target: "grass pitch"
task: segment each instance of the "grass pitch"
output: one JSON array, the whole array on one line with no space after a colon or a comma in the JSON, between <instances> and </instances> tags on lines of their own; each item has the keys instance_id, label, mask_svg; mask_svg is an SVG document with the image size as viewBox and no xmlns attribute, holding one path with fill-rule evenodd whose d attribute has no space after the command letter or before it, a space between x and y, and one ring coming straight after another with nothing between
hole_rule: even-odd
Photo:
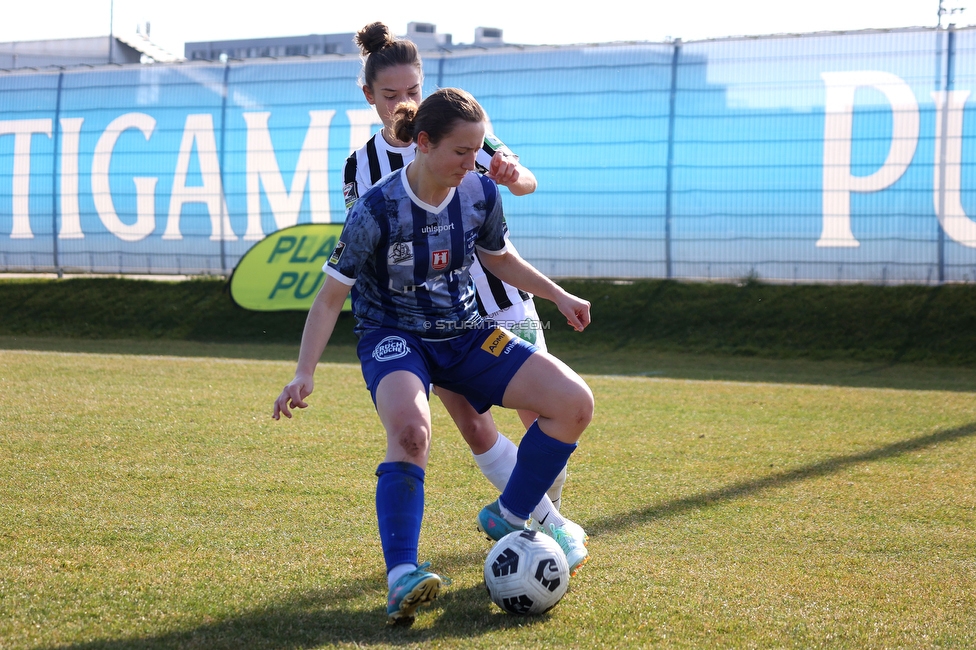
<instances>
[{"instance_id":1,"label":"grass pitch","mask_svg":"<svg viewBox=\"0 0 976 650\"><path fill-rule=\"evenodd\" d=\"M600 647L972 648L976 642L976 370L876 366L641 355L566 358L583 371L596 396L597 413L570 465L564 512L589 530L591 558L559 605L546 616L524 619L504 614L488 601L480 573L490 544L475 531L474 516L494 496L436 398L421 557L455 581L409 630L385 628L385 582L373 508L374 471L384 452L384 437L355 363L321 364L311 408L286 423L270 420L272 401L294 372L294 349L267 351L267 360L239 358L239 348L159 348L106 344L96 352L0 350L0 647L7 649L418 647L447 648ZM499 427L516 441L522 431L514 414L497 409ZM24 347L57 347L38 341Z\"/></svg>"}]
</instances>

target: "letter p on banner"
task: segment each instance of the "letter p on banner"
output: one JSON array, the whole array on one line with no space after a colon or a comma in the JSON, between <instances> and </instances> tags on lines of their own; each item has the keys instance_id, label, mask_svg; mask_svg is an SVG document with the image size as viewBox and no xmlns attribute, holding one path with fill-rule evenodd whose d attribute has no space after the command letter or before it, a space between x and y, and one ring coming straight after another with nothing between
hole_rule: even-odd
<instances>
[{"instance_id":1,"label":"letter p on banner","mask_svg":"<svg viewBox=\"0 0 976 650\"><path fill-rule=\"evenodd\" d=\"M856 247L860 244L851 231L850 192L875 192L889 187L901 177L913 159L919 136L919 110L917 101L910 87L902 79L891 73L879 71L852 71L848 72L823 72L821 76L826 86L822 194L822 233L816 245L820 247ZM854 176L851 167L853 130L854 100L857 88L870 87L884 94L892 109L892 139L885 163L878 169L868 176Z\"/></svg>"}]
</instances>

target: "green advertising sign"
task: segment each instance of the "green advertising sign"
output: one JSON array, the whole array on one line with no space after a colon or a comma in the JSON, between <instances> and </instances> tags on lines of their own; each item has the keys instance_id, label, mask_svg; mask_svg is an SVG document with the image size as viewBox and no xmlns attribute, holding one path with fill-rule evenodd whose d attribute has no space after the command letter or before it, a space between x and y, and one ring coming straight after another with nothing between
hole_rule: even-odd
<instances>
[{"instance_id":1,"label":"green advertising sign","mask_svg":"<svg viewBox=\"0 0 976 650\"><path fill-rule=\"evenodd\" d=\"M233 272L230 283L231 295L236 304L246 309L260 311L308 310L326 277L322 269L334 249L342 230L342 224L300 224L273 232L250 249L242 258ZM348 298L342 310L350 311L350 302Z\"/></svg>"}]
</instances>

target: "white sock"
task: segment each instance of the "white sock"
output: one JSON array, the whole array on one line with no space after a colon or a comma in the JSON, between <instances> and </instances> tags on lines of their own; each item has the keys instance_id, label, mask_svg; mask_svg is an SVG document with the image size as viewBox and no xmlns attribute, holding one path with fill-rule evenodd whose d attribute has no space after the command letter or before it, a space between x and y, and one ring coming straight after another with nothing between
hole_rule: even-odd
<instances>
[{"instance_id":1,"label":"white sock","mask_svg":"<svg viewBox=\"0 0 976 650\"><path fill-rule=\"evenodd\" d=\"M565 520L556 508L548 495L544 495L538 506L532 511L531 516L534 524L548 529L549 524L555 524L557 528L565 524Z\"/></svg>"},{"instance_id":2,"label":"white sock","mask_svg":"<svg viewBox=\"0 0 976 650\"><path fill-rule=\"evenodd\" d=\"M499 431L495 445L483 454L474 455L474 459L484 475L500 492L504 490L517 462L518 447ZM541 526L553 523L558 527L564 524L565 520L559 513L549 495L555 493L559 498L566 476L565 467L551 488L531 514L532 519ZM513 515L502 505L500 510L505 520L514 525L524 525L524 521Z\"/></svg>"},{"instance_id":3,"label":"white sock","mask_svg":"<svg viewBox=\"0 0 976 650\"><path fill-rule=\"evenodd\" d=\"M553 484L547 492L548 497L552 502L554 508L558 511L561 507L561 494L567 478L567 470L565 466L562 471L553 482Z\"/></svg>"},{"instance_id":4,"label":"white sock","mask_svg":"<svg viewBox=\"0 0 976 650\"><path fill-rule=\"evenodd\" d=\"M499 509L502 516L507 522L515 526L524 527L526 523L526 520L520 518L513 514L505 507L503 503L499 500Z\"/></svg>"},{"instance_id":5,"label":"white sock","mask_svg":"<svg viewBox=\"0 0 976 650\"><path fill-rule=\"evenodd\" d=\"M401 564L394 567L388 572L388 588L392 588L393 584L401 577L417 569L417 565L407 563L405 564Z\"/></svg>"},{"instance_id":6,"label":"white sock","mask_svg":"<svg viewBox=\"0 0 976 650\"><path fill-rule=\"evenodd\" d=\"M510 440L499 432L496 442L489 450L482 454L474 456L475 461L484 475L496 488L500 492L504 491L516 463L518 447Z\"/></svg>"}]
</instances>

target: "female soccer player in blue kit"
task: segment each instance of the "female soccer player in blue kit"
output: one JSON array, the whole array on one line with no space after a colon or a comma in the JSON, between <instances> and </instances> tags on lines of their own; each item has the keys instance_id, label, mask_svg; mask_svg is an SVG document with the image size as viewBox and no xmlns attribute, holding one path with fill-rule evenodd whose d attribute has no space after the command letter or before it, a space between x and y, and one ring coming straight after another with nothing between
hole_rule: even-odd
<instances>
[{"instance_id":1,"label":"female soccer player in blue kit","mask_svg":"<svg viewBox=\"0 0 976 650\"><path fill-rule=\"evenodd\" d=\"M355 35L363 55L362 88L368 103L375 107L384 128L347 158L343 174L346 205L350 209L365 192L382 178L413 160L415 148L413 141L400 141L395 137L392 125L393 111L401 101L420 102L423 79L422 63L416 46L410 40L394 38L385 24L377 22L366 26ZM515 465L517 446L498 430L489 410L479 415L463 396L436 386L436 392L470 448L478 467L497 489L503 490ZM480 312L546 352L545 339L531 295L502 281L483 268L476 256L470 269ZM563 470L532 513L532 526L553 537L564 550L573 576L589 558L586 532L560 513L560 500L567 473ZM500 141L490 135L476 157L476 170L486 174L517 197L531 193L537 188L536 179ZM498 529L493 525L496 514L490 511L479 517L478 526L497 541ZM531 426L538 414L522 410L518 414L526 427Z\"/></svg>"},{"instance_id":2,"label":"female soccer player in blue kit","mask_svg":"<svg viewBox=\"0 0 976 650\"><path fill-rule=\"evenodd\" d=\"M417 143L416 158L399 172L386 177L365 194L350 211L338 243L325 268L327 277L308 314L295 376L274 402L273 418L291 417L291 408L303 408L314 387L313 375L350 288L363 373L387 437L387 454L377 469L376 509L389 586L388 622L409 626L418 607L435 599L444 581L425 564L418 566L418 546L424 506L424 477L430 447L431 421L427 390L432 383L463 395L479 413L494 404L540 414L519 443L516 466L498 500L490 506L508 531L520 530L576 447L576 443L593 416L593 396L584 381L562 362L480 316L469 271L477 248L487 269L505 281L555 304L571 326L580 331L590 323L589 303L568 293L509 250L500 196L494 180L471 172L485 136L485 115L479 104L465 91L447 88L436 91L419 106L404 103L395 110L394 127L398 140Z\"/></svg>"}]
</instances>

